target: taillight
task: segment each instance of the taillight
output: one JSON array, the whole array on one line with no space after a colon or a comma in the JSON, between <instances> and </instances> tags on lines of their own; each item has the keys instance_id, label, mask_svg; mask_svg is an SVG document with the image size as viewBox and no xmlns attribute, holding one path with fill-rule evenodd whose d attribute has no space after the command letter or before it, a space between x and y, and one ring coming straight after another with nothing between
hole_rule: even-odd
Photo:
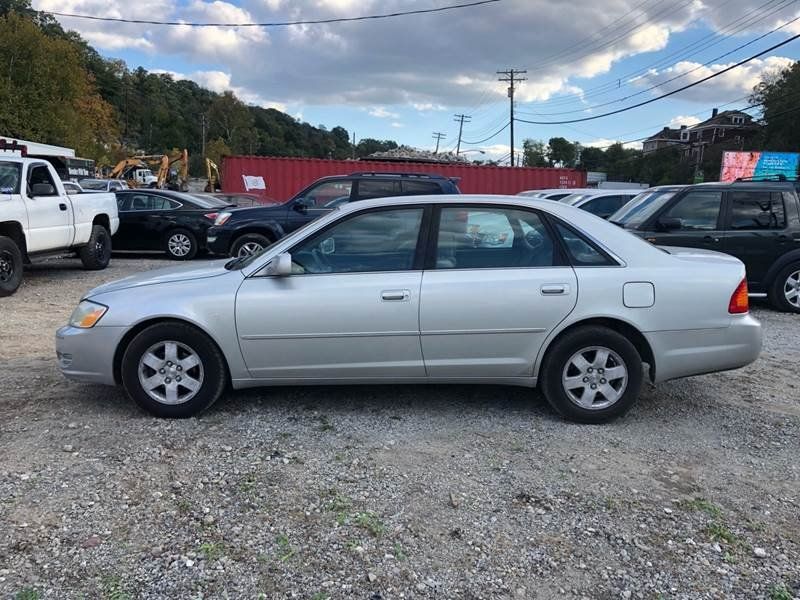
<instances>
[{"instance_id":1,"label":"taillight","mask_svg":"<svg viewBox=\"0 0 800 600\"><path fill-rule=\"evenodd\" d=\"M730 314L741 314L749 312L749 303L747 282L744 278L738 286L731 297L729 304L728 310Z\"/></svg>"},{"instance_id":2,"label":"taillight","mask_svg":"<svg viewBox=\"0 0 800 600\"><path fill-rule=\"evenodd\" d=\"M211 212L213 213L208 213L204 214L204 217L214 222L217 218L219 213L215 212Z\"/></svg>"}]
</instances>

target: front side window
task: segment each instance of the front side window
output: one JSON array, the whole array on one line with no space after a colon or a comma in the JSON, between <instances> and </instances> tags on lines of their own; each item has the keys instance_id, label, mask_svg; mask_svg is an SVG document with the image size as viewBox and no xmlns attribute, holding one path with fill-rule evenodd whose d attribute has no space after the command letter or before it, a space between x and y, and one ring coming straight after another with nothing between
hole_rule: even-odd
<instances>
[{"instance_id":1,"label":"front side window","mask_svg":"<svg viewBox=\"0 0 800 600\"><path fill-rule=\"evenodd\" d=\"M412 270L414 263L423 213L422 207L376 211L358 214L334 225L295 246L291 251L294 274L347 273Z\"/></svg>"},{"instance_id":2,"label":"front side window","mask_svg":"<svg viewBox=\"0 0 800 600\"><path fill-rule=\"evenodd\" d=\"M350 196L353 183L352 180L338 180L321 183L310 190L303 196L305 203L310 207L322 208L323 207L333 207L341 203L349 201Z\"/></svg>"},{"instance_id":3,"label":"front side window","mask_svg":"<svg viewBox=\"0 0 800 600\"><path fill-rule=\"evenodd\" d=\"M441 210L436 259L436 268L443 269L516 268L550 266L554 265L554 243L538 213L523 210L499 208L484 208L448 207Z\"/></svg>"},{"instance_id":4,"label":"front side window","mask_svg":"<svg viewBox=\"0 0 800 600\"><path fill-rule=\"evenodd\" d=\"M46 166L41 165L39 166L34 166L30 169L29 174L28 181L31 194L37 196L56 196L58 193L53 180ZM49 189L48 193L41 192L37 193L33 187L38 185L41 186L48 185Z\"/></svg>"},{"instance_id":5,"label":"front side window","mask_svg":"<svg viewBox=\"0 0 800 600\"><path fill-rule=\"evenodd\" d=\"M681 229L689 231L696 230L716 230L723 192L715 191L698 191L689 192L664 214L665 217L681 219Z\"/></svg>"},{"instance_id":6,"label":"front side window","mask_svg":"<svg viewBox=\"0 0 800 600\"><path fill-rule=\"evenodd\" d=\"M358 184L358 192L357 199L362 200L366 199L387 197L401 195L400 182L395 180L371 180L361 179Z\"/></svg>"},{"instance_id":7,"label":"front side window","mask_svg":"<svg viewBox=\"0 0 800 600\"><path fill-rule=\"evenodd\" d=\"M784 204L781 193L749 191L734 191L729 194L731 209L731 221L730 228L734 230L745 230L784 229L786 224Z\"/></svg>"}]
</instances>

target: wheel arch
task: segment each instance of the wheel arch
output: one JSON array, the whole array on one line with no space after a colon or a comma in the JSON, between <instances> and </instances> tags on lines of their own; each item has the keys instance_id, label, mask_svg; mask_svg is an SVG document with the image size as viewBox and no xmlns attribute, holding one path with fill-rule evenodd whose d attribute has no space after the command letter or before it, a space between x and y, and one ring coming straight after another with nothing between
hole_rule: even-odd
<instances>
[{"instance_id":1,"label":"wheel arch","mask_svg":"<svg viewBox=\"0 0 800 600\"><path fill-rule=\"evenodd\" d=\"M231 248L241 236L248 234L256 234L263 235L274 242L282 238L285 234L283 228L276 222L252 222L237 228L231 237Z\"/></svg>"},{"instance_id":2,"label":"wheel arch","mask_svg":"<svg viewBox=\"0 0 800 600\"><path fill-rule=\"evenodd\" d=\"M105 228L110 234L111 230L110 219L108 215L104 214L97 214L93 220L92 225L99 225Z\"/></svg>"},{"instance_id":3,"label":"wheel arch","mask_svg":"<svg viewBox=\"0 0 800 600\"><path fill-rule=\"evenodd\" d=\"M27 256L27 246L24 231L22 225L16 221L7 221L3 222L0 222L0 236L4 236L9 238L16 243L25 259Z\"/></svg>"},{"instance_id":4,"label":"wheel arch","mask_svg":"<svg viewBox=\"0 0 800 600\"><path fill-rule=\"evenodd\" d=\"M779 272L788 265L796 262L800 262L800 249L795 249L779 257L768 270L764 278L763 287L768 290L771 288Z\"/></svg>"},{"instance_id":5,"label":"wheel arch","mask_svg":"<svg viewBox=\"0 0 800 600\"><path fill-rule=\"evenodd\" d=\"M545 358L557 341L570 332L585 326L601 326L606 327L623 335L633 344L644 363L648 365L649 378L651 382L655 381L656 371L656 364L654 354L650 345L645 336L632 324L618 317L599 316L595 317L589 317L569 324L547 340L544 346L538 355L534 375L538 377Z\"/></svg>"},{"instance_id":6,"label":"wheel arch","mask_svg":"<svg viewBox=\"0 0 800 600\"><path fill-rule=\"evenodd\" d=\"M115 349L112 366L114 380L117 385L121 384L122 380L122 361L125 351L136 336L149 327L156 324L173 323L188 326L205 335L217 348L224 360L225 368L226 383L230 385L231 377L229 360L227 355L217 339L203 327L196 323L184 318L169 316L159 316L146 319L136 324L129 329L120 340Z\"/></svg>"}]
</instances>

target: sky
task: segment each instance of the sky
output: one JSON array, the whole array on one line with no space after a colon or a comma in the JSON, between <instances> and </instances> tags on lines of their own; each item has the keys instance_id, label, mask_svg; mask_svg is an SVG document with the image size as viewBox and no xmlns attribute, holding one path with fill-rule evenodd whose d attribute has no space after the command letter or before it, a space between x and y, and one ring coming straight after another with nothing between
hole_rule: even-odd
<instances>
[{"instance_id":1,"label":"sky","mask_svg":"<svg viewBox=\"0 0 800 600\"><path fill-rule=\"evenodd\" d=\"M277 108L311 125L343 126L358 139L372 137L432 150L434 132L445 133L440 149L456 150L459 128L455 114L471 115L463 130L461 149L465 157L479 159L508 157L510 146L509 128L491 136L509 122L508 83L498 82L497 70L527 69L515 93L517 118L545 122L591 117L655 97L712 74L800 33L800 0L521 0L501 0L491 4L430 14L346 23L284 27L203 28L117 23L58 17L64 27L78 31L103 55L124 60L130 68L140 67L192 80L215 91L232 90L247 103ZM604 146L615 141L636 142L666 126L691 125L711 116L712 107L727 110L749 106L748 96L762 77L780 70L800 58L800 39L689 90L622 114L567 125L515 123L515 148L526 138L545 140L558 135L585 145ZM258 23L357 16L455 5L465 0L69 0L34 0L35 9L66 13L132 19L189 22Z\"/></svg>"}]
</instances>

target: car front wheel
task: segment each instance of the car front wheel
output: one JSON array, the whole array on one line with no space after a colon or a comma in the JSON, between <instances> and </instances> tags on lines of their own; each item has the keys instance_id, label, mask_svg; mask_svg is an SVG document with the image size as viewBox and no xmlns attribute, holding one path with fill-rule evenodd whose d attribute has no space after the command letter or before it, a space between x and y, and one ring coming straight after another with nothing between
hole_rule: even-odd
<instances>
[{"instance_id":1,"label":"car front wheel","mask_svg":"<svg viewBox=\"0 0 800 600\"><path fill-rule=\"evenodd\" d=\"M207 408L221 396L227 382L227 372L224 358L220 351L207 335L192 326L181 323L170 322L152 325L136 335L125 351L122 361L122 381L127 394L143 409L158 417L183 418L194 416Z\"/></svg>"},{"instance_id":2,"label":"car front wheel","mask_svg":"<svg viewBox=\"0 0 800 600\"><path fill-rule=\"evenodd\" d=\"M271 241L264 235L252 233L254 234L244 234L235 241L231 249L231 256L236 257L241 257L250 256L259 252L264 248L270 245Z\"/></svg>"},{"instance_id":3,"label":"car front wheel","mask_svg":"<svg viewBox=\"0 0 800 600\"><path fill-rule=\"evenodd\" d=\"M774 282L769 295L771 302L776 309L785 312L789 312L800 313L800 262L795 262L783 268L778 274Z\"/></svg>"},{"instance_id":4,"label":"car front wheel","mask_svg":"<svg viewBox=\"0 0 800 600\"><path fill-rule=\"evenodd\" d=\"M623 335L609 328L597 326L586 326L570 331L557 340L549 350L542 364L540 380L545 397L555 410L568 419L585 423L601 423L620 416L629 410L639 395L643 377L641 358L634 345Z\"/></svg>"}]
</instances>

